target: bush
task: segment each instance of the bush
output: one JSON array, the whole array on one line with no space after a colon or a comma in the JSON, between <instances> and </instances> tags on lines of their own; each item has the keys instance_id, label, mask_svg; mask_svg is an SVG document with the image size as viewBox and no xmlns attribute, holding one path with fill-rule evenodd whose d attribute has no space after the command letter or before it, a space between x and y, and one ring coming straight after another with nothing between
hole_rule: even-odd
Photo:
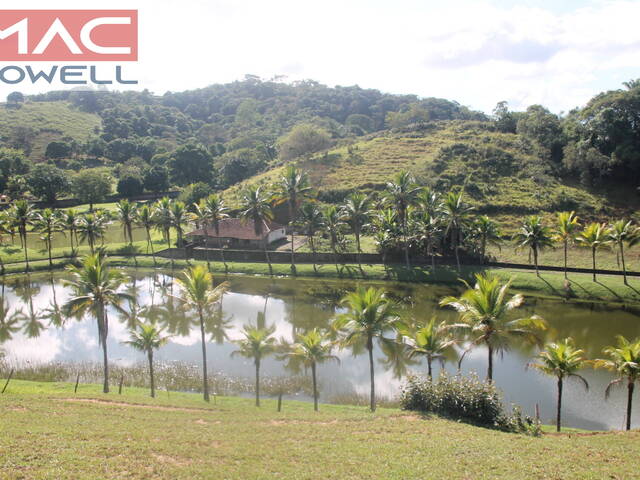
<instances>
[{"instance_id":1,"label":"bush","mask_svg":"<svg viewBox=\"0 0 640 480\"><path fill-rule=\"evenodd\" d=\"M463 420L510 432L527 433L535 435L540 433L539 424L528 417L523 417L519 408L514 406L512 416L505 413L501 398L501 392L491 383L480 381L476 375L465 377L460 375L452 376L444 374L434 381L416 376L409 376L407 383L402 389L401 398L401 407L406 410L437 414L459 420Z\"/></svg>"}]
</instances>

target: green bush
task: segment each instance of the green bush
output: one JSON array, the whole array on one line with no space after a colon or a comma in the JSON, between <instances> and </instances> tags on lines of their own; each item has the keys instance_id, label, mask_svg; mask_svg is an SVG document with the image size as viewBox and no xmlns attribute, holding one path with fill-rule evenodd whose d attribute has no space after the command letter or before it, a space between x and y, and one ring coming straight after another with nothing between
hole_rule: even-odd
<instances>
[{"instance_id":1,"label":"green bush","mask_svg":"<svg viewBox=\"0 0 640 480\"><path fill-rule=\"evenodd\" d=\"M480 381L476 375L465 377L460 375L452 376L443 373L436 380L415 376L409 376L408 380L401 393L401 407L406 410L436 414L455 419L463 420L506 431L537 435L541 432L538 422L523 416L519 407L514 406L512 415L505 413L501 398L501 393L493 383Z\"/></svg>"}]
</instances>

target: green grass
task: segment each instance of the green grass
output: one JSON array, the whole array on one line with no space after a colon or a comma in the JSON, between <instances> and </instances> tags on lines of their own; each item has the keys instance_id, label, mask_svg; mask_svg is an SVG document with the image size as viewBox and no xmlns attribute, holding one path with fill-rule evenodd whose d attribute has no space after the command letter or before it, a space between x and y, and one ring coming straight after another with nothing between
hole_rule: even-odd
<instances>
[{"instance_id":1,"label":"green grass","mask_svg":"<svg viewBox=\"0 0 640 480\"><path fill-rule=\"evenodd\" d=\"M0 106L0 137L9 137L16 126L31 128L35 133L30 158L34 160L43 158L48 142L59 140L66 136L71 137L80 142L86 141L89 136L94 133L94 128L101 128L101 119L96 115L79 111L73 108L66 102L26 102L19 108L12 108L5 105Z\"/></svg>"},{"instance_id":2,"label":"green grass","mask_svg":"<svg viewBox=\"0 0 640 480\"><path fill-rule=\"evenodd\" d=\"M162 392L156 400L148 398L146 389L125 389L123 395L99 393L99 386L83 385L75 396L72 384L12 381L6 393L0 396L2 431L0 438L0 478L111 479L129 478L138 479L165 478L311 479L508 478L552 478L573 479L634 478L637 474L637 459L640 452L640 432L550 435L537 438L499 432L435 417L426 418L396 409L379 409L374 415L361 407L322 405L318 414L313 411L310 403L284 401L284 412L276 413L275 400L265 399L261 408L255 408L251 399L224 397L206 405L199 395Z\"/></svg>"}]
</instances>

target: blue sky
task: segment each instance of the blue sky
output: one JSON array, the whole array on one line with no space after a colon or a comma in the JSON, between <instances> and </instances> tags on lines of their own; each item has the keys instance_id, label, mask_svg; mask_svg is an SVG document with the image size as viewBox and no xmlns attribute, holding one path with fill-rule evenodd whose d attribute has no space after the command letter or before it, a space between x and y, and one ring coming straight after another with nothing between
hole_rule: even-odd
<instances>
[{"instance_id":1,"label":"blue sky","mask_svg":"<svg viewBox=\"0 0 640 480\"><path fill-rule=\"evenodd\" d=\"M608 0L455 0L451 2L407 0L384 1L346 0L307 1L303 0L112 0L108 2L65 0L4 1L5 8L138 8L140 17L140 62L126 66L127 74L139 78L141 87L159 93L195 88L242 78L246 73L268 78L283 74L290 81L309 78L331 85L354 85L391 92L443 97L489 112L498 101L505 100L516 110L538 102L558 113L582 105L598 91L620 88L622 82L640 76L640 1ZM20 87L25 93L43 89ZM4 95L15 88L3 88Z\"/></svg>"}]
</instances>

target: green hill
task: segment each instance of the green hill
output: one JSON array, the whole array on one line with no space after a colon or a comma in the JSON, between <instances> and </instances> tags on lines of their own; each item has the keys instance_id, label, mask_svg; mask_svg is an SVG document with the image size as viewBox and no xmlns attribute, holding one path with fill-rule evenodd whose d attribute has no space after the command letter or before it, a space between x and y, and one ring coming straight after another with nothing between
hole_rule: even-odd
<instances>
[{"instance_id":1,"label":"green hill","mask_svg":"<svg viewBox=\"0 0 640 480\"><path fill-rule=\"evenodd\" d=\"M101 118L94 114L82 112L71 107L69 103L60 101L54 102L27 102L17 107L10 107L5 104L0 106L0 139L5 142L27 144L30 148L29 156L33 161L43 158L48 143L68 136L79 142L83 142L101 128Z\"/></svg>"}]
</instances>

